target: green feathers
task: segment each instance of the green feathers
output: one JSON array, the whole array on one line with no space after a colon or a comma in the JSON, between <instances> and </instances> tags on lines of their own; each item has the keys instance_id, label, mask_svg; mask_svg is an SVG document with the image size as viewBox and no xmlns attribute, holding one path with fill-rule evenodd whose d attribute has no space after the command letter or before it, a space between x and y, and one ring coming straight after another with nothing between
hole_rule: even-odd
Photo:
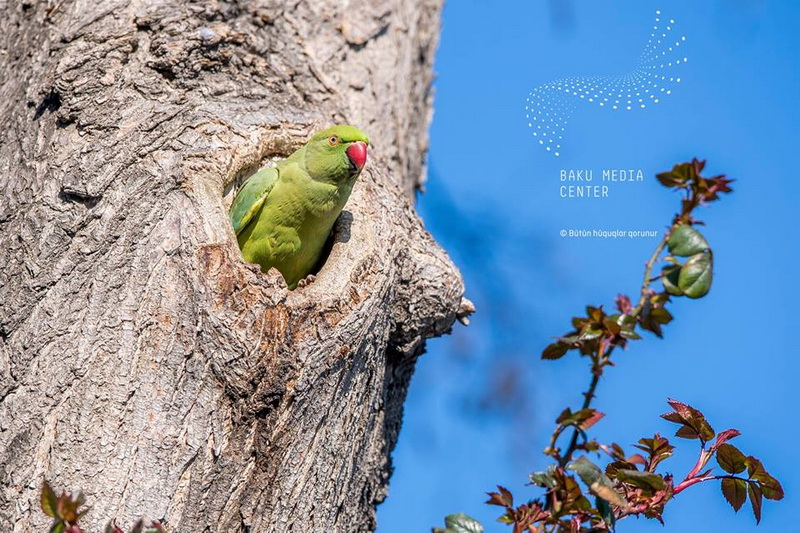
<instances>
[{"instance_id":1,"label":"green feathers","mask_svg":"<svg viewBox=\"0 0 800 533\"><path fill-rule=\"evenodd\" d=\"M275 167L263 169L249 178L238 192L230 209L230 219L245 260L260 265L264 273L274 266L280 271L291 290L318 265L324 246L334 223L348 199L353 186L366 161L369 140L363 132L354 126L339 125L317 133L305 145Z\"/></svg>"}]
</instances>

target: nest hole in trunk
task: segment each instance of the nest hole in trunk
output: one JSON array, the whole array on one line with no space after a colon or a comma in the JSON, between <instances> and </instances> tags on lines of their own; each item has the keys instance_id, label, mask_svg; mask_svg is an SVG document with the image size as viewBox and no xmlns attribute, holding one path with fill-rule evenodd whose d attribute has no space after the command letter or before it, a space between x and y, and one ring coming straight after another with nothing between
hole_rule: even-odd
<instances>
[{"instance_id":1,"label":"nest hole in trunk","mask_svg":"<svg viewBox=\"0 0 800 533\"><path fill-rule=\"evenodd\" d=\"M303 146L310 135L304 136L289 133L282 135L271 135L266 143L262 144L257 157L244 157L238 163L236 170L231 173L233 177L225 181L222 193L223 209L228 213L237 193L248 179L262 169L276 166L278 162L289 157L292 153ZM351 228L353 220L353 214L346 205L334 224L322 250L319 260L309 274L316 276L320 273L329 258L335 244L349 242L351 234ZM231 235L237 248L239 248L235 233L231 231ZM273 267L270 272L278 272ZM242 262L247 264L242 256ZM226 220L229 225L231 220ZM299 286L296 290L303 289Z\"/></svg>"}]
</instances>

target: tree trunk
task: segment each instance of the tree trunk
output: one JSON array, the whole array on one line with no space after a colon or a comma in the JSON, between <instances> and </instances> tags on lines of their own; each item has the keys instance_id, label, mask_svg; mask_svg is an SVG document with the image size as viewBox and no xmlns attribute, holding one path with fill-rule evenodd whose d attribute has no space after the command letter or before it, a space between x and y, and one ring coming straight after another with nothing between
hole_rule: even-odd
<instances>
[{"instance_id":1,"label":"tree trunk","mask_svg":"<svg viewBox=\"0 0 800 533\"><path fill-rule=\"evenodd\" d=\"M111 517L126 526L141 516L162 520L171 532L364 531L375 529L375 505L384 499L407 386L425 339L448 331L459 312L464 287L456 269L423 228L412 207L414 193L423 178L431 104L431 66L437 39L441 0L161 1L0 0L0 132L0 203L0 531L45 532L48 520L39 510L38 493L45 477L59 490L84 490L92 509L82 524L95 532ZM226 215L235 183L273 156L284 156L303 144L312 132L334 123L358 124L372 139L369 162L335 228L330 255L311 286L288 292L280 275L243 262Z\"/></svg>"}]
</instances>

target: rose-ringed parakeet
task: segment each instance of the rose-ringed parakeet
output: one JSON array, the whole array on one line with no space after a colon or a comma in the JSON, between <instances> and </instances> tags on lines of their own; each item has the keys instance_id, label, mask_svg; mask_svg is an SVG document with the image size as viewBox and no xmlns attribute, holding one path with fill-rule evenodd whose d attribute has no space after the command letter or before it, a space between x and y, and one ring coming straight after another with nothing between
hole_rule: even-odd
<instances>
[{"instance_id":1,"label":"rose-ringed parakeet","mask_svg":"<svg viewBox=\"0 0 800 533\"><path fill-rule=\"evenodd\" d=\"M360 129L349 125L338 125L317 133L303 146L273 168L265 168L250 177L237 193L230 210L230 219L245 261L259 264L264 273L273 267L280 271L290 289L294 289L317 265L333 225L349 197L353 186L366 161L369 139Z\"/></svg>"}]
</instances>

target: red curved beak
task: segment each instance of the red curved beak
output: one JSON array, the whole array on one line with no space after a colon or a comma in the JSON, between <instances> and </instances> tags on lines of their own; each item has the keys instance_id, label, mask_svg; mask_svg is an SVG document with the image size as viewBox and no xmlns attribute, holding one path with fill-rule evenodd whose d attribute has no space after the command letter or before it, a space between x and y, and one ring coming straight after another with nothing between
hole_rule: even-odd
<instances>
[{"instance_id":1,"label":"red curved beak","mask_svg":"<svg viewBox=\"0 0 800 533\"><path fill-rule=\"evenodd\" d=\"M351 144L346 150L346 154L355 170L359 171L364 167L367 157L367 146L364 142L358 141Z\"/></svg>"}]
</instances>

